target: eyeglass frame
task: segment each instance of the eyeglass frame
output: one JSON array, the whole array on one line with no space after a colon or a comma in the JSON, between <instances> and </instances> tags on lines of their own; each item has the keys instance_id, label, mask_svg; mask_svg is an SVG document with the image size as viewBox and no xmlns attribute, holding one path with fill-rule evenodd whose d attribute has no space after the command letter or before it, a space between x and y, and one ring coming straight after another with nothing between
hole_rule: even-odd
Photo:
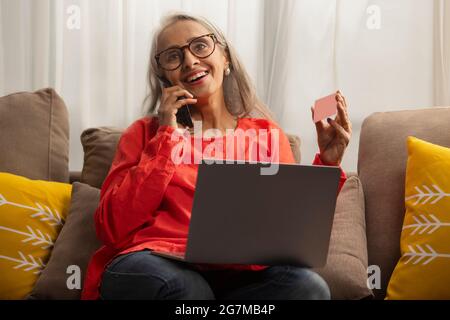
<instances>
[{"instance_id":1,"label":"eyeglass frame","mask_svg":"<svg viewBox=\"0 0 450 320\"><path fill-rule=\"evenodd\" d=\"M210 56L214 53L216 47L216 43L219 43L215 34L213 33L208 33L210 34L205 34L194 38L187 44L183 46L178 47L178 46L171 47L164 50L156 54L154 57L156 61L158 66L162 69L166 71L173 71L177 69L183 64L185 57L185 49L187 48L191 54L200 59L204 59L209 57ZM199 57L191 51L190 46L193 42L201 38L208 36L213 40L214 47L210 54L204 57ZM181 58L182 58L180 63L176 68L170 69L165 69L161 64L159 60L159 57L165 52L169 50L173 50L174 49L178 49L180 50L182 54Z\"/></svg>"}]
</instances>

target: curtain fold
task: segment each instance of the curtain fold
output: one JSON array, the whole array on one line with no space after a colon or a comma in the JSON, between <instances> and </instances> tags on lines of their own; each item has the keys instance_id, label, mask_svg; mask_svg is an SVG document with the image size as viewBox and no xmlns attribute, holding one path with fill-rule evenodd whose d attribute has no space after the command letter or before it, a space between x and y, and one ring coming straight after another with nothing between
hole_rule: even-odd
<instances>
[{"instance_id":1,"label":"curtain fold","mask_svg":"<svg viewBox=\"0 0 450 320\"><path fill-rule=\"evenodd\" d=\"M3 33L3 23L0 23L0 96L5 92L4 79L5 70L4 65L4 54L5 50L3 46L4 46ZM2 2L0 2L0 21L3 21L3 17Z\"/></svg>"},{"instance_id":2,"label":"curtain fold","mask_svg":"<svg viewBox=\"0 0 450 320\"><path fill-rule=\"evenodd\" d=\"M450 6L448 0L314 0L151 0L0 0L0 95L21 91L30 91L49 86L55 88L67 104L70 116L70 170L80 170L83 162L83 152L79 139L81 132L89 127L100 126L126 127L144 113L142 103L146 93L146 77L152 31L167 11L182 10L207 17L222 29L239 54L262 99L273 111L280 124L286 132L299 135L302 140L302 159L308 163L317 151L315 127L311 120L310 106L319 98L339 89L347 96L354 134L342 166L347 170L356 171L359 130L363 119L373 112L438 105L450 105ZM79 9L80 29L69 28L67 22L74 14L69 8ZM369 20L379 19L379 28L369 28Z\"/></svg>"},{"instance_id":3,"label":"curtain fold","mask_svg":"<svg viewBox=\"0 0 450 320\"><path fill-rule=\"evenodd\" d=\"M450 106L450 2L443 0L434 0L434 105Z\"/></svg>"}]
</instances>

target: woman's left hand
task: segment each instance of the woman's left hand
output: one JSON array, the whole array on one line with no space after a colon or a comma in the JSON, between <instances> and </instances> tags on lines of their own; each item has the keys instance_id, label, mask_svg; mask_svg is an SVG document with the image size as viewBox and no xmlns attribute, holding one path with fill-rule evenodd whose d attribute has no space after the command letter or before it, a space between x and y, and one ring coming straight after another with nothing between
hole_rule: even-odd
<instances>
[{"instance_id":1,"label":"woman's left hand","mask_svg":"<svg viewBox=\"0 0 450 320\"><path fill-rule=\"evenodd\" d=\"M342 95L340 91L337 91L336 96L338 113L334 120L330 118L315 123L317 132L319 151L320 149L320 158L324 164L328 165L339 166L343 158L345 150L350 140L352 131L352 126L348 116L346 100ZM312 115L314 116L314 111L311 106Z\"/></svg>"}]
</instances>

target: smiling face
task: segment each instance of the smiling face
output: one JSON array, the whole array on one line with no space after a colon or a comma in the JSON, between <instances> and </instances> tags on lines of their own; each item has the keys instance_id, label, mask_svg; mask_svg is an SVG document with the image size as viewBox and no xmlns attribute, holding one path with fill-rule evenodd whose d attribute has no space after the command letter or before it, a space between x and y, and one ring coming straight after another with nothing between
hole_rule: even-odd
<instances>
[{"instance_id":1,"label":"smiling face","mask_svg":"<svg viewBox=\"0 0 450 320\"><path fill-rule=\"evenodd\" d=\"M184 48L184 60L180 67L171 71L161 70L163 77L170 81L171 85L178 85L192 93L196 98L207 98L217 93L223 94L223 90L222 86L224 74L224 70L228 63L223 47L216 43L214 52L209 56L205 58L199 58L191 53L188 48ZM212 33L202 25L194 21L179 21L166 28L159 36L157 52L160 52L171 47L179 47L187 45L192 39ZM201 48L201 43L196 47Z\"/></svg>"}]
</instances>

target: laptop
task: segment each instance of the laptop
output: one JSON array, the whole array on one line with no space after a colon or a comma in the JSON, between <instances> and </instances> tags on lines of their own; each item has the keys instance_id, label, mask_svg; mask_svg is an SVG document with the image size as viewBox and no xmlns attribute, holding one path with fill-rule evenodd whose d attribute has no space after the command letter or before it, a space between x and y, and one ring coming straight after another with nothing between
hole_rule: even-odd
<instances>
[{"instance_id":1,"label":"laptop","mask_svg":"<svg viewBox=\"0 0 450 320\"><path fill-rule=\"evenodd\" d=\"M326 263L340 177L339 167L292 164L280 164L276 175L261 175L261 169L270 167L270 163L240 162L236 161L232 164L207 164L204 159L199 165L186 249L185 254L152 251L153 254L171 259L192 263L225 264L248 264L271 265L286 264L303 267L323 267Z\"/></svg>"}]
</instances>

